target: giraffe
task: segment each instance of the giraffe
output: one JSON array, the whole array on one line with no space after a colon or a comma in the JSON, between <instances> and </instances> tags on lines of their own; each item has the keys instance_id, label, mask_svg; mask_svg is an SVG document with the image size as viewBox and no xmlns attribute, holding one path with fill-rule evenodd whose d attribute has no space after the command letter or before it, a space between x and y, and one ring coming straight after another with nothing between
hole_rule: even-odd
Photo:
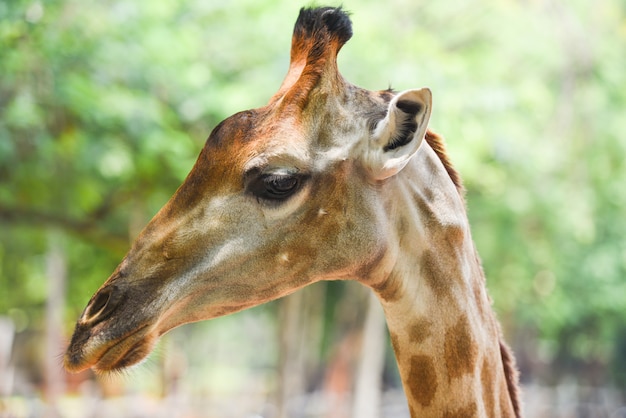
<instances>
[{"instance_id":1,"label":"giraffe","mask_svg":"<svg viewBox=\"0 0 626 418\"><path fill-rule=\"evenodd\" d=\"M427 128L433 104L430 89L369 91L352 85L342 77L337 68L337 53L352 36L351 20L341 8L302 8L294 27L288 72L277 93L261 108L240 112L224 120L213 130L187 178L171 198L141 232L117 268L91 299L79 318L63 361L67 370L77 372L90 367L101 373L135 365L148 355L161 335L179 325L222 316L284 296L320 280L355 280L372 289L382 304L411 417L521 417L514 358L504 342L486 289L483 271L470 232L460 177L451 164L442 138Z\"/></svg>"}]
</instances>

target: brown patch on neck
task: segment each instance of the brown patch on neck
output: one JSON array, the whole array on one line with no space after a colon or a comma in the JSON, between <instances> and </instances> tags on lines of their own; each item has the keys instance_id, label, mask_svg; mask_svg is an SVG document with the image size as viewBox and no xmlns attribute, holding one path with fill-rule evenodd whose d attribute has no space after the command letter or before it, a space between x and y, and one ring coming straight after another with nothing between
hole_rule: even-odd
<instances>
[{"instance_id":1,"label":"brown patch on neck","mask_svg":"<svg viewBox=\"0 0 626 418\"><path fill-rule=\"evenodd\" d=\"M424 355L416 355L411 358L409 375L408 376L409 382L404 382L414 400L423 407L430 406L436 394L437 388L437 375L432 357Z\"/></svg>"},{"instance_id":2,"label":"brown patch on neck","mask_svg":"<svg viewBox=\"0 0 626 418\"><path fill-rule=\"evenodd\" d=\"M453 278L451 272L446 270L441 261L438 260L436 254L431 250L425 250L422 256L420 263L421 274L437 298L441 299L446 296L450 295L452 287L450 282Z\"/></svg>"},{"instance_id":3,"label":"brown patch on neck","mask_svg":"<svg viewBox=\"0 0 626 418\"><path fill-rule=\"evenodd\" d=\"M467 316L463 315L452 328L446 331L444 346L444 357L447 368L449 379L457 378L473 372L475 368L478 356L478 350L470 332L470 325Z\"/></svg>"},{"instance_id":4,"label":"brown patch on neck","mask_svg":"<svg viewBox=\"0 0 626 418\"><path fill-rule=\"evenodd\" d=\"M472 418L477 416L477 407L476 403L472 403L466 406L453 410L454 411L449 410L444 413L442 418ZM495 415L488 415L491 416L497 416Z\"/></svg>"},{"instance_id":5,"label":"brown patch on neck","mask_svg":"<svg viewBox=\"0 0 626 418\"><path fill-rule=\"evenodd\" d=\"M441 136L430 130L427 130L425 137L426 142L427 142L442 162L450 178L461 196L464 196L464 187L460 175L453 166L451 161L447 153L444 139Z\"/></svg>"},{"instance_id":6,"label":"brown patch on neck","mask_svg":"<svg viewBox=\"0 0 626 418\"><path fill-rule=\"evenodd\" d=\"M433 324L432 321L424 317L416 319L410 326L409 329L409 338L411 343L415 344L419 344L423 343L426 339L430 337L432 333L432 328Z\"/></svg>"}]
</instances>

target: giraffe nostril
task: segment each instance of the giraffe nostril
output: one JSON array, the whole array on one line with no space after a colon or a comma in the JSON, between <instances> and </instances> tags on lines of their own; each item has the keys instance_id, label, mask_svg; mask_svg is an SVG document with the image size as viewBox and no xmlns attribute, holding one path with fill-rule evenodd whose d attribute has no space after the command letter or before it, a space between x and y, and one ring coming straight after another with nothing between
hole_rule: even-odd
<instances>
[{"instance_id":1,"label":"giraffe nostril","mask_svg":"<svg viewBox=\"0 0 626 418\"><path fill-rule=\"evenodd\" d=\"M92 299L85 312L84 317L84 321L97 322L105 320L115 308L119 299L117 296L117 290L115 286L110 286L100 290Z\"/></svg>"}]
</instances>

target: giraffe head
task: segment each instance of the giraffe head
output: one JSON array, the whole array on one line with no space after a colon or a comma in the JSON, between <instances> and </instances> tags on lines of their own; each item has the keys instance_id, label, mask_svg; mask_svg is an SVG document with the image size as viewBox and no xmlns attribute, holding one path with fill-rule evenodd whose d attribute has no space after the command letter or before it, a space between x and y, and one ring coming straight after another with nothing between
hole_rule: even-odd
<instances>
[{"instance_id":1,"label":"giraffe head","mask_svg":"<svg viewBox=\"0 0 626 418\"><path fill-rule=\"evenodd\" d=\"M119 266L95 294L80 317L65 356L66 369L74 372L90 367L100 371L116 370L138 362L147 356L160 336L180 324L216 317L276 299L315 281L342 279L370 280L373 274L383 274L392 257L385 231L388 227L383 193L386 183L401 171L418 149L426 132L431 106L430 90L425 89L394 93L390 91L370 92L347 83L337 70L337 53L352 35L350 19L339 8L301 9L293 34L290 67L282 86L265 107L238 113L224 120L213 130L188 177L174 195L142 231Z\"/></svg>"}]
</instances>

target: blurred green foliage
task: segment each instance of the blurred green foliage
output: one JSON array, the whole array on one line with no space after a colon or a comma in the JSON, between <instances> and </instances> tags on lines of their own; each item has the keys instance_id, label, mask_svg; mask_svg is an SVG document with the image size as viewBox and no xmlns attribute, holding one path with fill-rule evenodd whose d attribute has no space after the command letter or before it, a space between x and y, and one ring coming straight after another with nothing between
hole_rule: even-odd
<instances>
[{"instance_id":1,"label":"blurred green foliage","mask_svg":"<svg viewBox=\"0 0 626 418\"><path fill-rule=\"evenodd\" d=\"M377 1L343 2L352 13L355 36L340 53L340 68L347 79L368 89L430 87L436 97L431 128L447 137L449 152L464 178L473 233L486 270L491 295L512 342L531 357L571 370L583 364L624 364L623 341L626 286L626 143L620 136L626 129L626 10L624 1L585 2L505 1L440 2L389 0L382 9ZM232 2L151 0L118 1L68 0L32 1L16 0L0 3L0 313L8 312L26 326L39 326L45 300L45 256L51 234L62 234L69 267L67 327L123 256L131 239L183 181L213 125L236 111L263 105L279 86L288 64L291 29L301 5L286 1L246 0Z\"/></svg>"}]
</instances>

